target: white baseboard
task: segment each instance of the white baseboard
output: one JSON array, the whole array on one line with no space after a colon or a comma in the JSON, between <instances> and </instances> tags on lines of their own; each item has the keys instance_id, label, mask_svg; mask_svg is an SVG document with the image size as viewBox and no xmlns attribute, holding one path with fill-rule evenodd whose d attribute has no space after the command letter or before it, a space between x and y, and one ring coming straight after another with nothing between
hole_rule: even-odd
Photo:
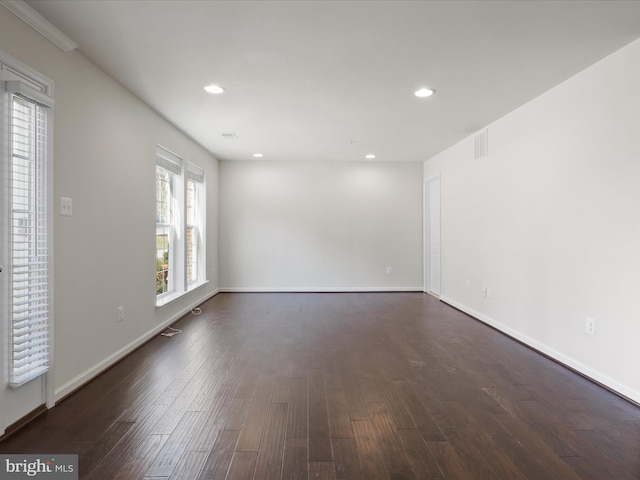
<instances>
[{"instance_id":1,"label":"white baseboard","mask_svg":"<svg viewBox=\"0 0 640 480\"><path fill-rule=\"evenodd\" d=\"M221 291L217 289L199 298L160 324L92 367L83 372L55 390L55 401L57 402L64 397L85 384L97 376L155 336L186 314L194 308L211 298Z\"/></svg>"},{"instance_id":2,"label":"white baseboard","mask_svg":"<svg viewBox=\"0 0 640 480\"><path fill-rule=\"evenodd\" d=\"M417 287L330 287L278 287L274 288L254 287L227 287L219 289L221 292L234 293L340 293L379 292L423 292L423 286Z\"/></svg>"},{"instance_id":3,"label":"white baseboard","mask_svg":"<svg viewBox=\"0 0 640 480\"><path fill-rule=\"evenodd\" d=\"M640 403L640 392L572 358L510 327L445 296L441 296L440 300L486 324L498 330L536 350L548 356L562 364L578 372L588 378L637 403Z\"/></svg>"}]
</instances>

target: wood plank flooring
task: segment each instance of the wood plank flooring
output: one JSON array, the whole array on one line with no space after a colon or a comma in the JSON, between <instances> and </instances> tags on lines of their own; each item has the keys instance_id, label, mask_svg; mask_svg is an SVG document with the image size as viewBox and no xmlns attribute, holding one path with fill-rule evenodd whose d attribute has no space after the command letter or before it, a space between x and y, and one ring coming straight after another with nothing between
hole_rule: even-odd
<instances>
[{"instance_id":1,"label":"wood plank flooring","mask_svg":"<svg viewBox=\"0 0 640 480\"><path fill-rule=\"evenodd\" d=\"M1 444L0 453L79 453L80 478L92 480L228 480L315 479L338 480L536 479L640 479L640 409L475 320L422 293L345 293L251 294L219 294L201 306L201 315L187 315L174 326L184 332L169 339L160 335Z\"/></svg>"}]
</instances>

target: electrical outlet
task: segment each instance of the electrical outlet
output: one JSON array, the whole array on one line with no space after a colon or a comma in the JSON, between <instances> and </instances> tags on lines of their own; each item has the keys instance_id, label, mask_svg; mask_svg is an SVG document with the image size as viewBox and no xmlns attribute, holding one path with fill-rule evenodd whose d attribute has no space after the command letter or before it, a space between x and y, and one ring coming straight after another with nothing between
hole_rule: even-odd
<instances>
[{"instance_id":1,"label":"electrical outlet","mask_svg":"<svg viewBox=\"0 0 640 480\"><path fill-rule=\"evenodd\" d=\"M485 297L486 299L487 295L487 288L485 287L482 288L482 293L483 297Z\"/></svg>"},{"instance_id":2,"label":"electrical outlet","mask_svg":"<svg viewBox=\"0 0 640 480\"><path fill-rule=\"evenodd\" d=\"M591 335L595 335L595 319L589 317L585 317L585 329L586 333Z\"/></svg>"},{"instance_id":3,"label":"electrical outlet","mask_svg":"<svg viewBox=\"0 0 640 480\"><path fill-rule=\"evenodd\" d=\"M470 287L470 280L466 280L466 288L469 289Z\"/></svg>"},{"instance_id":4,"label":"electrical outlet","mask_svg":"<svg viewBox=\"0 0 640 480\"><path fill-rule=\"evenodd\" d=\"M492 296L492 289L491 287L487 287L486 290L486 296L487 298L491 298Z\"/></svg>"},{"instance_id":5,"label":"electrical outlet","mask_svg":"<svg viewBox=\"0 0 640 480\"><path fill-rule=\"evenodd\" d=\"M117 310L117 322L123 322L125 317L124 308L124 306L119 306Z\"/></svg>"},{"instance_id":6,"label":"electrical outlet","mask_svg":"<svg viewBox=\"0 0 640 480\"><path fill-rule=\"evenodd\" d=\"M386 272L387 276L388 275L392 274L392 267L387 267Z\"/></svg>"}]
</instances>

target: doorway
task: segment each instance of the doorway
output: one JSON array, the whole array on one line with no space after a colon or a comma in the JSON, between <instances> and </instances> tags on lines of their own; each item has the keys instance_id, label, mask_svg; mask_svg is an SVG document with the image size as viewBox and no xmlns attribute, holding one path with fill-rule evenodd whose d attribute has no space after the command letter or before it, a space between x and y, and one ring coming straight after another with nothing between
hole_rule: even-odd
<instances>
[{"instance_id":1,"label":"doorway","mask_svg":"<svg viewBox=\"0 0 640 480\"><path fill-rule=\"evenodd\" d=\"M424 292L434 296L439 297L441 292L441 229L440 206L440 174L427 178L424 182L424 269Z\"/></svg>"}]
</instances>

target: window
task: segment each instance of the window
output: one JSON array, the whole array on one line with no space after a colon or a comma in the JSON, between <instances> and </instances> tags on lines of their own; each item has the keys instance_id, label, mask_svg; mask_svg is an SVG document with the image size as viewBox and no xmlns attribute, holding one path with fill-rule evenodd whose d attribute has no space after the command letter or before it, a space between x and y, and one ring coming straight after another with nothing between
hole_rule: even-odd
<instances>
[{"instance_id":1,"label":"window","mask_svg":"<svg viewBox=\"0 0 640 480\"><path fill-rule=\"evenodd\" d=\"M7 182L2 186L8 190L7 201L8 224L3 235L7 238L9 265L7 281L4 285L9 295L8 309L9 345L9 386L16 388L48 371L50 366L51 291L50 220L50 147L48 135L50 111L54 101L45 94L46 87L30 82L38 88L25 84L26 79L5 82L7 114L9 137Z\"/></svg>"},{"instance_id":2,"label":"window","mask_svg":"<svg viewBox=\"0 0 640 480\"><path fill-rule=\"evenodd\" d=\"M171 275L175 269L173 265L174 257L172 250L175 240L174 217L174 205L176 181L176 177L175 173L159 165L156 168L156 259L157 263L156 268L156 294L161 295L172 291L174 281Z\"/></svg>"},{"instance_id":3,"label":"window","mask_svg":"<svg viewBox=\"0 0 640 480\"><path fill-rule=\"evenodd\" d=\"M204 218L205 206L205 182L204 171L198 167L183 161L179 156L157 145L156 155L156 305L161 306L205 282Z\"/></svg>"},{"instance_id":4,"label":"window","mask_svg":"<svg viewBox=\"0 0 640 480\"><path fill-rule=\"evenodd\" d=\"M192 286L202 282L205 269L204 260L203 236L204 230L204 217L203 212L205 203L204 172L194 165L189 164L187 168L186 223L186 280L188 286Z\"/></svg>"}]
</instances>

